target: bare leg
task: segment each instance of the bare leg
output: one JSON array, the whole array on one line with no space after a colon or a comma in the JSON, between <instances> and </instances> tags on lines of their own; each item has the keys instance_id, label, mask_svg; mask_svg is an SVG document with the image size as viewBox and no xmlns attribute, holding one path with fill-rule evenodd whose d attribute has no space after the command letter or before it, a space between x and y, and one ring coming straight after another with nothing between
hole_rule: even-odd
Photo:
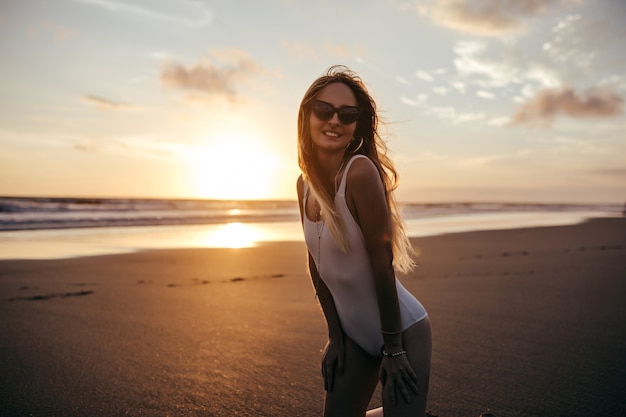
<instances>
[{"instance_id":1,"label":"bare leg","mask_svg":"<svg viewBox=\"0 0 626 417\"><path fill-rule=\"evenodd\" d=\"M369 402L378 382L378 375L381 359L368 354L346 335L345 340L345 358L343 375L335 375L334 386L332 392L326 392L324 417L364 417Z\"/></svg>"},{"instance_id":2,"label":"bare leg","mask_svg":"<svg viewBox=\"0 0 626 417\"><path fill-rule=\"evenodd\" d=\"M397 405L394 406L389 395L385 395L385 390L383 390L383 405L385 417L421 417L425 416L430 373L432 342L430 322L427 316L426 318L408 328L403 334L403 341L404 347L407 352L407 357L418 379L418 392L410 404L406 403L400 394L398 396ZM376 413L371 416L378 416Z\"/></svg>"},{"instance_id":3,"label":"bare leg","mask_svg":"<svg viewBox=\"0 0 626 417\"><path fill-rule=\"evenodd\" d=\"M366 417L384 417L383 411L383 407L379 407L375 409L368 410L366 414Z\"/></svg>"}]
</instances>

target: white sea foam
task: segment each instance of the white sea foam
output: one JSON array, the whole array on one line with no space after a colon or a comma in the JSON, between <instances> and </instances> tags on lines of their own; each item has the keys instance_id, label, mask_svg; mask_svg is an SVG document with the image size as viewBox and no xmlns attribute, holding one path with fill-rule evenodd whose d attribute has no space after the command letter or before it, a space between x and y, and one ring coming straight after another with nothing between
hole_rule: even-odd
<instances>
[{"instance_id":1,"label":"white sea foam","mask_svg":"<svg viewBox=\"0 0 626 417\"><path fill-rule=\"evenodd\" d=\"M80 199L0 198L0 259L44 259L130 252L140 250L174 248L224 247L238 248L253 246L262 242L279 241L303 241L298 206L295 201L232 201L120 199ZM511 204L507 203L445 203L441 204L404 204L403 211L410 237L416 237L457 232L571 224L579 223L587 218L621 216L622 205Z\"/></svg>"}]
</instances>

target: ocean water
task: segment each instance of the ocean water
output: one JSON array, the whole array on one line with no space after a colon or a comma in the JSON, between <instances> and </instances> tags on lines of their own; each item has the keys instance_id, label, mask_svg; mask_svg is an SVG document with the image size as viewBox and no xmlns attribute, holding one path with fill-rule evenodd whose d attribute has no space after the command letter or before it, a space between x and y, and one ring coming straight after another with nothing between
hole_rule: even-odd
<instances>
[{"instance_id":1,"label":"ocean water","mask_svg":"<svg viewBox=\"0 0 626 417\"><path fill-rule=\"evenodd\" d=\"M0 197L0 259L44 259L130 252L145 249L219 247L242 248L270 241L303 241L297 201L238 201L159 199L48 198L26 198ZM597 205L494 203L443 203L439 204L403 204L402 209L409 235L415 237L455 232L569 224L581 222L588 218L621 216L623 206L616 204Z\"/></svg>"}]
</instances>

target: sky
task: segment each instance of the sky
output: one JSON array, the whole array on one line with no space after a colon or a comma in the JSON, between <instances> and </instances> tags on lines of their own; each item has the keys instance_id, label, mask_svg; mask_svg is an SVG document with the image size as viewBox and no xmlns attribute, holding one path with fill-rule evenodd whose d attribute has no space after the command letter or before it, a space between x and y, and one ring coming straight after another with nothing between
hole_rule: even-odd
<instances>
[{"instance_id":1,"label":"sky","mask_svg":"<svg viewBox=\"0 0 626 417\"><path fill-rule=\"evenodd\" d=\"M384 124L383 133L401 178L397 199L406 202L482 201L580 203L623 203L626 199L626 1L620 0L260 0L256 1L204 0L0 0L0 196L140 197L235 199L294 199L297 175L296 120L299 103L308 86L331 65L342 64L359 73L376 101Z\"/></svg>"}]
</instances>

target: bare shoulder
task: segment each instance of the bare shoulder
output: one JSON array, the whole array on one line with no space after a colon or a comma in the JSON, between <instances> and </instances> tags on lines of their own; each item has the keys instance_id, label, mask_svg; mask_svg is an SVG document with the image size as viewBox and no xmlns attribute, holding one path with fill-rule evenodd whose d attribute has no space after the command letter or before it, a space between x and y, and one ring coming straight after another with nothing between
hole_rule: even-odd
<instances>
[{"instance_id":1,"label":"bare shoulder","mask_svg":"<svg viewBox=\"0 0 626 417\"><path fill-rule=\"evenodd\" d=\"M301 193L302 189L303 191L303 186L304 182L302 174L298 176L297 181L297 187L298 193Z\"/></svg>"},{"instance_id":2,"label":"bare shoulder","mask_svg":"<svg viewBox=\"0 0 626 417\"><path fill-rule=\"evenodd\" d=\"M347 180L352 188L370 187L374 184L378 183L382 184L378 170L374 163L368 158L359 158L354 160L347 175Z\"/></svg>"},{"instance_id":3,"label":"bare shoulder","mask_svg":"<svg viewBox=\"0 0 626 417\"><path fill-rule=\"evenodd\" d=\"M303 177L304 176L300 175L297 180L297 189L298 203L300 210L301 218L302 216L302 212L303 208L302 205L304 189L304 182Z\"/></svg>"}]
</instances>

